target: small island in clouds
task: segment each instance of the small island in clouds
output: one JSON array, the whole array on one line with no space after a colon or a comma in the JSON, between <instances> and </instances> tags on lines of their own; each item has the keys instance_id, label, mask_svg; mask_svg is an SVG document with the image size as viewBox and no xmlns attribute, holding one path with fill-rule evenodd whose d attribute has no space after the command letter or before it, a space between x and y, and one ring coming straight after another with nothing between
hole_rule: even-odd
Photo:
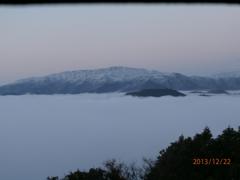
<instances>
[{"instance_id":1,"label":"small island in clouds","mask_svg":"<svg viewBox=\"0 0 240 180\"><path fill-rule=\"evenodd\" d=\"M132 92L131 92L125 94L128 95L140 97L154 97L171 96L177 97L180 96L186 96L186 95L175 90L169 89L143 89L143 90Z\"/></svg>"}]
</instances>

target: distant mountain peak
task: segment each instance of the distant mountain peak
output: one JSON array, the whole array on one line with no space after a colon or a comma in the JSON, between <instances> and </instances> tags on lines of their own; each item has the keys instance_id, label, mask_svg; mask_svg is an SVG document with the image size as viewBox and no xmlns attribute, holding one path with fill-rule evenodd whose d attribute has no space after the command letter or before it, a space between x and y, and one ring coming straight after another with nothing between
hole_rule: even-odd
<instances>
[{"instance_id":1,"label":"distant mountain peak","mask_svg":"<svg viewBox=\"0 0 240 180\"><path fill-rule=\"evenodd\" d=\"M211 89L232 89L230 90L240 89L240 75L238 79L229 77L220 79L216 78L193 76L188 76L178 73L163 73L156 70L149 70L142 68L136 68L121 66L113 66L105 68L80 70L68 71L52 74L46 76L23 79L11 84L0 86L0 95L6 95L32 94L75 94L87 92L89 93L94 92L94 93L111 92L123 92L138 91L144 89L161 89L165 88L179 90L188 90Z\"/></svg>"},{"instance_id":2,"label":"distant mountain peak","mask_svg":"<svg viewBox=\"0 0 240 180\"><path fill-rule=\"evenodd\" d=\"M240 70L238 71L225 72L214 74L213 77L218 78L239 78L240 76Z\"/></svg>"}]
</instances>

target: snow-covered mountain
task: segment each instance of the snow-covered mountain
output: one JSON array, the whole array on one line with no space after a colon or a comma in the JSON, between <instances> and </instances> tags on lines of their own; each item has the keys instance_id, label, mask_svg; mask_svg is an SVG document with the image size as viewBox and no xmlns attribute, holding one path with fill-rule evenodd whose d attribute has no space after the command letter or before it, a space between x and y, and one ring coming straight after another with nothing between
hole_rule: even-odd
<instances>
[{"instance_id":1,"label":"snow-covered mountain","mask_svg":"<svg viewBox=\"0 0 240 180\"><path fill-rule=\"evenodd\" d=\"M233 72L228 72L220 73L213 75L213 77L218 78L239 78L240 76L240 71L231 71Z\"/></svg>"},{"instance_id":2,"label":"snow-covered mountain","mask_svg":"<svg viewBox=\"0 0 240 180\"><path fill-rule=\"evenodd\" d=\"M17 95L30 93L31 94L75 94L88 92L88 93L119 92L126 92L135 91L143 89L166 88L179 90L222 89L236 90L240 88L240 76L228 78L220 77L210 77L188 76L178 73L162 73L158 71L125 67L110 67L108 68L104 68L92 70L87 70L69 71L50 75L42 77L37 77L19 80L14 83L5 85L0 87L0 95Z\"/></svg>"},{"instance_id":3,"label":"snow-covered mountain","mask_svg":"<svg viewBox=\"0 0 240 180\"><path fill-rule=\"evenodd\" d=\"M157 71L151 70L142 69L125 67L117 66L113 67L105 68L90 70L66 71L61 73L53 74L43 77L30 78L17 81L19 83L27 82L31 81L40 82L44 81L47 79L53 81L58 81L60 80L78 84L81 83L85 81L89 81L97 83L102 83L108 81L121 82L138 79L144 80L149 78L151 77L160 78L168 74L166 73L161 73Z\"/></svg>"}]
</instances>

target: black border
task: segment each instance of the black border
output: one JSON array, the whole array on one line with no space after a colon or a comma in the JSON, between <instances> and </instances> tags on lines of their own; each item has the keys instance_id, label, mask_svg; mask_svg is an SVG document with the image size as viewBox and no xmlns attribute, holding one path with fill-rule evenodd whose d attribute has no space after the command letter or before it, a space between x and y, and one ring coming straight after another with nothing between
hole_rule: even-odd
<instances>
[{"instance_id":1,"label":"black border","mask_svg":"<svg viewBox=\"0 0 240 180\"><path fill-rule=\"evenodd\" d=\"M45 4L70 4L79 3L90 4L109 3L114 3L119 4L119 3L123 4L134 3L159 3L170 4L174 3L181 4L210 4L208 3L215 4L240 4L240 0L0 0L0 6L1 4L8 5L18 5Z\"/></svg>"}]
</instances>

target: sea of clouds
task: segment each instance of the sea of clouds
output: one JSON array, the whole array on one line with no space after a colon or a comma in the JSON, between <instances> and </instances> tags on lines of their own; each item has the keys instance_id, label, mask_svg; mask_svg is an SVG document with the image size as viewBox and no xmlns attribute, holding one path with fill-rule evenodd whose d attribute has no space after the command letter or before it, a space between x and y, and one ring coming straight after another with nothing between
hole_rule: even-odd
<instances>
[{"instance_id":1,"label":"sea of clouds","mask_svg":"<svg viewBox=\"0 0 240 180\"><path fill-rule=\"evenodd\" d=\"M170 143L176 140L182 134L185 136L193 136L195 133L200 132L207 126L211 129L214 136L218 135L222 130L228 126L236 128L240 125L240 95L216 95L208 97L202 97L194 94L183 97L140 98L136 97L126 96L120 93L112 93L110 94L92 94L70 95L35 95L13 96L0 96L0 179L9 180L17 180L21 179L28 180L42 180L49 176L57 175L62 176L72 170L80 169L85 170L91 167L101 166L104 161L114 158L123 161L141 163L142 157L151 158L155 158L160 150L167 147Z\"/></svg>"}]
</instances>

